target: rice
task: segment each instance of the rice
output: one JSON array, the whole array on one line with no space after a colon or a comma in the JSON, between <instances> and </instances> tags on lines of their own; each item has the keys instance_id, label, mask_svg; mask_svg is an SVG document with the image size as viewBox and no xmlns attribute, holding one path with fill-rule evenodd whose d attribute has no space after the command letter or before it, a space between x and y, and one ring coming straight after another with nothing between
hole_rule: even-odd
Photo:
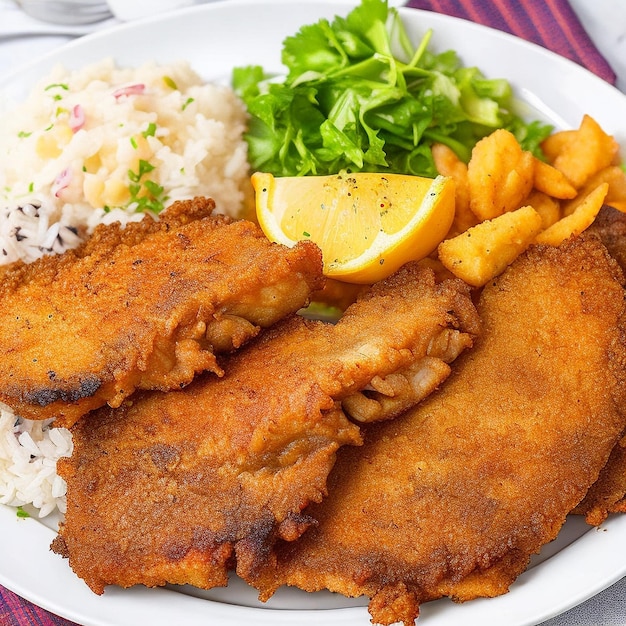
<instances>
[{"instance_id":1,"label":"rice","mask_svg":"<svg viewBox=\"0 0 626 626\"><path fill-rule=\"evenodd\" d=\"M72 438L68 429L51 427L51 420L34 421L18 418L8 406L0 403L0 503L14 507L31 505L38 510L38 517L45 517L57 509L64 514L66 505L66 483L56 472L56 464L59 458L72 455Z\"/></svg>"},{"instance_id":2,"label":"rice","mask_svg":"<svg viewBox=\"0 0 626 626\"><path fill-rule=\"evenodd\" d=\"M145 210L156 214L176 200L202 195L214 198L218 211L235 217L242 215L248 181L247 147L243 138L247 117L244 105L228 86L205 83L184 61L162 66L150 63L137 68L119 68L109 59L71 72L59 66L35 87L24 103L0 118L0 265L20 259L29 262L47 253L57 253L75 246L101 222L140 220Z\"/></svg>"},{"instance_id":3,"label":"rice","mask_svg":"<svg viewBox=\"0 0 626 626\"><path fill-rule=\"evenodd\" d=\"M0 117L0 266L17 260L31 262L46 254L56 254L75 247L99 224L118 221L123 224L141 219L146 212L156 215L176 200L202 196L213 197L219 212L238 218L242 213L249 185L246 143L242 137L248 120L245 107L228 86L204 83L185 61L163 66L150 63L137 68L119 68L109 59L74 72L58 67L35 87L26 100ZM50 421L28 421L16 416L8 406L0 405L0 504L35 507L40 518L65 509L65 483L56 473L56 460L71 454L72 444L70 431L52 427Z\"/></svg>"}]
</instances>

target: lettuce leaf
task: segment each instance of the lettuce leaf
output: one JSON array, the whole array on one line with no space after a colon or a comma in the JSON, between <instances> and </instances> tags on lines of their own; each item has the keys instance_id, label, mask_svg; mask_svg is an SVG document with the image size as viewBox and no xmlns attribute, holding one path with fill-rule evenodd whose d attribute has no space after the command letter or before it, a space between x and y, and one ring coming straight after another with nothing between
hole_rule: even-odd
<instances>
[{"instance_id":1,"label":"lettuce leaf","mask_svg":"<svg viewBox=\"0 0 626 626\"><path fill-rule=\"evenodd\" d=\"M252 168L283 176L332 174L341 170L392 172L434 177L436 172L430 150L433 142L446 143L467 163L476 141L498 128L506 128L515 134L522 146L541 157L540 144L553 128L538 122L526 122L512 111L513 96L510 84L504 79L488 79L476 67L463 67L456 53L451 50L436 54L428 48L432 33L428 31L416 47L412 45L397 9L388 7L386 0L363 0L349 15L307 25L283 42L282 61L287 71L282 77L268 75L261 66L238 67L233 70L232 85L248 107L251 118L246 136Z\"/></svg>"}]
</instances>

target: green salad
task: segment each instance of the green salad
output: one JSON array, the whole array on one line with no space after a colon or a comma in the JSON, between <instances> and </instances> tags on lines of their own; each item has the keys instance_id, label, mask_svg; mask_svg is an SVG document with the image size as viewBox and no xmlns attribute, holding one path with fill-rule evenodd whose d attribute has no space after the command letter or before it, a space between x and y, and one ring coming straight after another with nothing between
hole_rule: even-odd
<instances>
[{"instance_id":1,"label":"green salad","mask_svg":"<svg viewBox=\"0 0 626 626\"><path fill-rule=\"evenodd\" d=\"M397 9L388 7L386 0L363 0L349 15L306 25L283 42L282 61L287 70L286 76L269 75L260 65L234 68L232 79L233 87L246 104L251 117L246 137L251 168L282 176L333 174L341 170L390 172L433 177L437 174L429 147L435 142L445 143L466 163L476 142L499 127L512 131L523 147L541 157L539 145L553 128L537 121L527 122L514 113L512 89L507 79L487 79L477 67L464 67L455 51L435 53L429 49L432 32L428 31L416 47L411 41Z\"/></svg>"}]
</instances>

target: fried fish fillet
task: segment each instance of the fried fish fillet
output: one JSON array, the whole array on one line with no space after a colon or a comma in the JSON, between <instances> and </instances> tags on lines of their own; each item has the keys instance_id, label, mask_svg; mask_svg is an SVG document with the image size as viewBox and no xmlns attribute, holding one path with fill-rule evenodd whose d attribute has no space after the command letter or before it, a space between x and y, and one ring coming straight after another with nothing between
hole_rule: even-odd
<instances>
[{"instance_id":1,"label":"fried fish fillet","mask_svg":"<svg viewBox=\"0 0 626 626\"><path fill-rule=\"evenodd\" d=\"M342 449L328 481L328 497L319 504L312 504L305 512L318 521L296 543L277 542L268 568L251 581L266 600L282 583L310 591L327 589L349 596L370 596L369 610L376 624L413 623L421 603L444 596L460 601L503 594L527 565L531 555L556 536L568 514L594 482L625 425L625 340L622 332L625 310L621 271L596 239L572 241L560 248L535 247L484 288L477 307L484 327L473 349L460 356L447 383L418 406L392 421L366 426L363 447Z\"/></svg>"},{"instance_id":2,"label":"fried fish fillet","mask_svg":"<svg viewBox=\"0 0 626 626\"><path fill-rule=\"evenodd\" d=\"M592 486L582 502L577 506L574 512L585 515L587 522L593 525L600 525L610 513L626 513L626 434L615 446L607 463L603 469L598 480ZM608 206L604 206L597 216L589 231L599 237L610 253L621 266L622 270L626 270L626 214Z\"/></svg>"},{"instance_id":3,"label":"fried fish fillet","mask_svg":"<svg viewBox=\"0 0 626 626\"><path fill-rule=\"evenodd\" d=\"M117 406L136 389L173 389L187 385L198 372L206 370L222 373L213 353L234 349L268 326L306 304L311 292L323 286L321 252L313 243L300 244L292 249L270 243L255 224L211 214L215 204L209 199L200 198L175 204L157 220L147 216L139 224L99 226L83 247L8 270L0 284L0 353L0 400L28 419L58 418L58 424L69 426L87 411L106 404Z\"/></svg>"},{"instance_id":4,"label":"fried fish fillet","mask_svg":"<svg viewBox=\"0 0 626 626\"><path fill-rule=\"evenodd\" d=\"M58 461L58 472L67 482L67 514L52 549L68 557L71 568L99 595L109 583L125 587L137 584L150 586L187 583L203 588L226 585L228 569L233 566L242 577L250 577L263 563L276 539L295 540L312 521L301 510L323 498L327 476L340 446L360 444L360 429L345 414L362 419L386 419L424 397L449 374L449 361L471 344L474 333L478 332L478 318L465 285L456 280L437 285L431 272L412 265L375 287L349 309L336 325L295 316L276 325L239 351L223 359L224 377L202 376L180 392L139 392L115 410L105 406L73 426L74 450L71 458Z\"/></svg>"}]
</instances>

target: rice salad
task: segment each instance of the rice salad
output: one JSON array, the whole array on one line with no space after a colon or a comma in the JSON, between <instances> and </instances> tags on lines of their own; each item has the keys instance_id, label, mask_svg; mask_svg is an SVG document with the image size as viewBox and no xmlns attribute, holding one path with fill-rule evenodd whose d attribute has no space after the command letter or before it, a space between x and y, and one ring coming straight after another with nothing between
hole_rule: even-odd
<instances>
[{"instance_id":1,"label":"rice salad","mask_svg":"<svg viewBox=\"0 0 626 626\"><path fill-rule=\"evenodd\" d=\"M158 214L175 201L204 195L214 198L218 212L240 218L249 197L249 170L244 132L247 124L247 110L229 86L205 83L186 61L161 66L151 63L135 68L120 68L110 59L71 72L59 66L33 89L26 100L0 118L0 267L15 261L31 262L44 255L61 253L78 245L98 224L118 221L124 224L142 219L146 212L158 219ZM0 404L0 504L35 509L39 518L65 509L66 483L55 473L58 458L71 455L72 444L70 431L52 426L49 420L40 422L21 419L7 406Z\"/></svg>"},{"instance_id":2,"label":"rice salad","mask_svg":"<svg viewBox=\"0 0 626 626\"><path fill-rule=\"evenodd\" d=\"M42 255L73 247L100 222L140 220L146 210L156 214L177 200L204 194L215 199L218 211L237 217L243 209L248 172L247 147L243 138L247 117L244 106L228 86L205 83L185 61L165 66L149 63L137 68L120 68L110 59L70 72L59 66L35 87L26 100L0 120L0 265L20 259L31 261Z\"/></svg>"}]
</instances>

